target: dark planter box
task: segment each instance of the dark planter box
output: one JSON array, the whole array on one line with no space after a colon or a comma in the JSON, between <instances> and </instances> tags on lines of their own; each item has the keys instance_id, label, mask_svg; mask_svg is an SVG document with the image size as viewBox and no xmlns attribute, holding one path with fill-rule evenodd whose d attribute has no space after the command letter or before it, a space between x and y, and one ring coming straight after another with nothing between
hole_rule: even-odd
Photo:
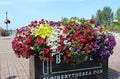
<instances>
[{"instance_id":1,"label":"dark planter box","mask_svg":"<svg viewBox=\"0 0 120 79\"><path fill-rule=\"evenodd\" d=\"M83 63L75 65L76 64L57 64L54 62L55 63L50 62L46 62L40 61L38 56L33 56L35 57L31 57L30 60L30 66L29 64L30 70L30 79L107 79L108 71L108 60L102 61L104 62L99 62L91 60L92 61L87 61Z\"/></svg>"}]
</instances>

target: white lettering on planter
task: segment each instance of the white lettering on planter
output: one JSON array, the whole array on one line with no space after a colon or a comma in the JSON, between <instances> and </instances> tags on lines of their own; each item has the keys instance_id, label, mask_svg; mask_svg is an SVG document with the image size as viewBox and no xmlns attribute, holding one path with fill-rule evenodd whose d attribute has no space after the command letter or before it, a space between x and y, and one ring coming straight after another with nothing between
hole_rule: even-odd
<instances>
[{"instance_id":1,"label":"white lettering on planter","mask_svg":"<svg viewBox=\"0 0 120 79\"><path fill-rule=\"evenodd\" d=\"M57 79L60 79L60 76L57 76Z\"/></svg>"},{"instance_id":2,"label":"white lettering on planter","mask_svg":"<svg viewBox=\"0 0 120 79\"><path fill-rule=\"evenodd\" d=\"M65 74L65 79L68 78L67 74L66 76Z\"/></svg>"},{"instance_id":3,"label":"white lettering on planter","mask_svg":"<svg viewBox=\"0 0 120 79\"><path fill-rule=\"evenodd\" d=\"M77 78L79 76L78 73L75 73L75 78Z\"/></svg>"},{"instance_id":4,"label":"white lettering on planter","mask_svg":"<svg viewBox=\"0 0 120 79\"><path fill-rule=\"evenodd\" d=\"M50 77L50 79L55 79L52 77Z\"/></svg>"},{"instance_id":5,"label":"white lettering on planter","mask_svg":"<svg viewBox=\"0 0 120 79\"><path fill-rule=\"evenodd\" d=\"M72 73L72 77L74 78L74 73Z\"/></svg>"},{"instance_id":6,"label":"white lettering on planter","mask_svg":"<svg viewBox=\"0 0 120 79\"><path fill-rule=\"evenodd\" d=\"M64 75L61 75L61 79L64 79Z\"/></svg>"},{"instance_id":7,"label":"white lettering on planter","mask_svg":"<svg viewBox=\"0 0 120 79\"><path fill-rule=\"evenodd\" d=\"M85 71L81 71L73 73L68 73L60 75L61 74L57 75L52 75L49 77L47 76L42 79L50 79L48 78L53 79L67 79L76 78L84 76L94 75L103 73L103 70L101 69L97 69L92 71L91 70Z\"/></svg>"},{"instance_id":8,"label":"white lettering on planter","mask_svg":"<svg viewBox=\"0 0 120 79\"><path fill-rule=\"evenodd\" d=\"M61 55L59 54L57 55L56 56L56 64L60 64L61 62Z\"/></svg>"},{"instance_id":9,"label":"white lettering on planter","mask_svg":"<svg viewBox=\"0 0 120 79\"><path fill-rule=\"evenodd\" d=\"M103 70L94 70L93 72L94 76L95 74L99 74L103 73Z\"/></svg>"},{"instance_id":10,"label":"white lettering on planter","mask_svg":"<svg viewBox=\"0 0 120 79\"><path fill-rule=\"evenodd\" d=\"M71 78L71 74L68 74L69 78Z\"/></svg>"}]
</instances>

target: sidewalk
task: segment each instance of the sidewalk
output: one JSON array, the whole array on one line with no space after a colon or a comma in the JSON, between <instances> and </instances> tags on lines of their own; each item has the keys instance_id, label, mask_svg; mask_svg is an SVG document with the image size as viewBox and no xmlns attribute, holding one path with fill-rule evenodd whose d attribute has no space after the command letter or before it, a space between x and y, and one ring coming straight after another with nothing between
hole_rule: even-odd
<instances>
[{"instance_id":1,"label":"sidewalk","mask_svg":"<svg viewBox=\"0 0 120 79\"><path fill-rule=\"evenodd\" d=\"M0 79L29 79L29 60L28 59L18 58L13 54L15 53L1 53L0 56L0 74L1 78Z\"/></svg>"},{"instance_id":2,"label":"sidewalk","mask_svg":"<svg viewBox=\"0 0 120 79\"><path fill-rule=\"evenodd\" d=\"M12 44L11 44L14 36L12 34L11 36L1 37L0 35L0 53L9 53L13 52L12 48Z\"/></svg>"}]
</instances>

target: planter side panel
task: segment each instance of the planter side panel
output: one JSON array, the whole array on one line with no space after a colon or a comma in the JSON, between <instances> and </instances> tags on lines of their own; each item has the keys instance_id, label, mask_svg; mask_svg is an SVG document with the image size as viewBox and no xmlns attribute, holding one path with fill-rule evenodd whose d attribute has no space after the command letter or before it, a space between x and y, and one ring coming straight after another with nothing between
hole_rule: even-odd
<instances>
[{"instance_id":1,"label":"planter side panel","mask_svg":"<svg viewBox=\"0 0 120 79\"><path fill-rule=\"evenodd\" d=\"M33 68L31 69L30 70L30 79L107 79L108 71L108 60L106 60L101 63L102 65L103 66L99 68L99 63L94 61L87 62L79 64L79 65L63 64L58 64L60 65L53 63L52 64L52 68L50 63L48 66L45 62L44 64L44 68L43 65L43 61L42 63L39 59L39 57L35 56L36 57L32 58L33 59L29 61L32 62L33 62L34 59L34 64L32 63L30 64L30 68Z\"/></svg>"}]
</instances>

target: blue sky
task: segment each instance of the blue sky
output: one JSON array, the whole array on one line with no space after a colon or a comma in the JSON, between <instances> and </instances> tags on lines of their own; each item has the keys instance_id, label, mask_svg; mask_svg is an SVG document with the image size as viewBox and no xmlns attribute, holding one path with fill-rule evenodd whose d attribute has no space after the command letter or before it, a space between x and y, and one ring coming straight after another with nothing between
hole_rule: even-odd
<instances>
[{"instance_id":1,"label":"blue sky","mask_svg":"<svg viewBox=\"0 0 120 79\"><path fill-rule=\"evenodd\" d=\"M6 25L4 24L5 16L5 12L8 11L8 17L11 21L11 22L8 29L14 29L27 25L32 21L35 20L39 20L43 18L48 20L52 20L57 21L61 19L62 17L66 17L69 18L75 16L81 18L83 18L90 19L92 15L95 15L98 9L103 9L103 7L107 6L111 7L114 12L116 12L117 9L120 8L119 0L0 0L0 26L1 26L5 29L6 29Z\"/></svg>"}]
</instances>

